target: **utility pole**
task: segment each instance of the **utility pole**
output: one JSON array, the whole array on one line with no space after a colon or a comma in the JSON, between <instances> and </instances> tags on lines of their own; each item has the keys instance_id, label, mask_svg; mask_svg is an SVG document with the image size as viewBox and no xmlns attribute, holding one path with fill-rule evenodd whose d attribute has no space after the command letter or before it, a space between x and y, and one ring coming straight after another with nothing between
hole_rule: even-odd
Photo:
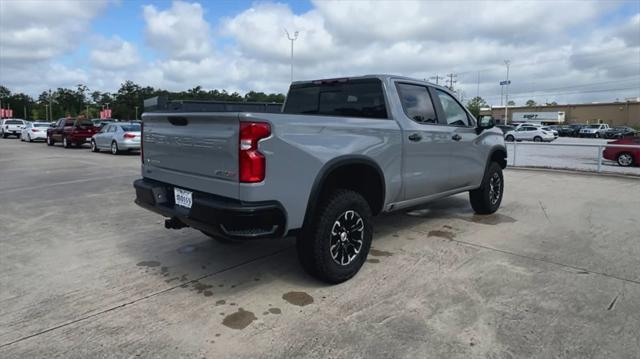
<instances>
[{"instance_id":1,"label":"utility pole","mask_svg":"<svg viewBox=\"0 0 640 359\"><path fill-rule=\"evenodd\" d=\"M52 122L49 119L49 114L48 109L49 105L47 104L45 104L45 118L47 122Z\"/></svg>"},{"instance_id":2,"label":"utility pole","mask_svg":"<svg viewBox=\"0 0 640 359\"><path fill-rule=\"evenodd\" d=\"M439 81L440 79L444 79L444 77L440 77L437 73L436 75L429 78L431 80L435 79L436 83L436 85L439 85Z\"/></svg>"},{"instance_id":3,"label":"utility pole","mask_svg":"<svg viewBox=\"0 0 640 359\"><path fill-rule=\"evenodd\" d=\"M49 117L50 121L53 121L52 111L53 103L53 97L51 89L49 89L49 98L48 96L49 104Z\"/></svg>"},{"instance_id":4,"label":"utility pole","mask_svg":"<svg viewBox=\"0 0 640 359\"><path fill-rule=\"evenodd\" d=\"M28 120L26 108L26 105L24 105L23 108L24 119L27 120Z\"/></svg>"},{"instance_id":5,"label":"utility pole","mask_svg":"<svg viewBox=\"0 0 640 359\"><path fill-rule=\"evenodd\" d=\"M448 78L449 76L449 88L452 92L453 90L453 84L457 82L458 81L453 79L457 78L457 74L453 73L451 73L446 75Z\"/></svg>"},{"instance_id":6,"label":"utility pole","mask_svg":"<svg viewBox=\"0 0 640 359\"><path fill-rule=\"evenodd\" d=\"M138 110L139 106L135 106L135 120L138 120Z\"/></svg>"},{"instance_id":7,"label":"utility pole","mask_svg":"<svg viewBox=\"0 0 640 359\"><path fill-rule=\"evenodd\" d=\"M288 30L285 29L285 32L288 39L291 43L290 68L291 66L290 73L290 82L293 82L293 69L294 65L293 61L294 51L294 41L297 40L299 33L298 31L295 31L293 37L289 34Z\"/></svg>"},{"instance_id":8,"label":"utility pole","mask_svg":"<svg viewBox=\"0 0 640 359\"><path fill-rule=\"evenodd\" d=\"M506 66L507 73L506 74L506 78L505 105L505 125L509 124L508 123L508 102L509 82L509 72L510 60L504 60L504 62Z\"/></svg>"}]
</instances>

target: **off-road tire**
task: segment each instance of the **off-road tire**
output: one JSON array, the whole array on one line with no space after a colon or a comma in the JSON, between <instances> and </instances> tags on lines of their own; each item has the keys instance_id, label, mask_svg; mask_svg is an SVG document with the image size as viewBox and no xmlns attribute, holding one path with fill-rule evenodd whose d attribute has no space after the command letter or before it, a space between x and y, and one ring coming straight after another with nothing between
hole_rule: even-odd
<instances>
[{"instance_id":1,"label":"off-road tire","mask_svg":"<svg viewBox=\"0 0 640 359\"><path fill-rule=\"evenodd\" d=\"M470 203L474 211L478 214L490 214L495 212L500 206L504 191L504 180L501 166L496 162L491 162L488 167L484 176L481 187L478 188L469 192ZM491 188L492 178L494 182L499 179L500 186L497 198L495 198L495 182L494 183L494 192L492 193Z\"/></svg>"},{"instance_id":2,"label":"off-road tire","mask_svg":"<svg viewBox=\"0 0 640 359\"><path fill-rule=\"evenodd\" d=\"M360 270L366 259L371 245L373 230L371 221L372 215L369 205L362 195L352 190L340 189L330 194L327 199L320 203L315 214L299 235L296 243L298 258L306 272L322 281L334 284L343 282L353 277ZM362 221L362 233L361 238L362 242L359 252L345 265L337 263L333 256L331 251L332 229L338 220L349 211L353 211Z\"/></svg>"}]
</instances>

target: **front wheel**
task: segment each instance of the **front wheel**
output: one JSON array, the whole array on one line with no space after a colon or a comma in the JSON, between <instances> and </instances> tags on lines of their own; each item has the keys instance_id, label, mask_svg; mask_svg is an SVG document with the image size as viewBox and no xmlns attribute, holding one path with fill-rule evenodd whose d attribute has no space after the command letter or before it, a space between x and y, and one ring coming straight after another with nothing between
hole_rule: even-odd
<instances>
[{"instance_id":1,"label":"front wheel","mask_svg":"<svg viewBox=\"0 0 640 359\"><path fill-rule=\"evenodd\" d=\"M27 138L29 142L33 142L33 140L30 136L30 134L27 134Z\"/></svg>"},{"instance_id":2,"label":"front wheel","mask_svg":"<svg viewBox=\"0 0 640 359\"><path fill-rule=\"evenodd\" d=\"M594 136L596 138L600 138L600 134L596 132Z\"/></svg>"},{"instance_id":3,"label":"front wheel","mask_svg":"<svg viewBox=\"0 0 640 359\"><path fill-rule=\"evenodd\" d=\"M53 146L55 142L54 141L50 136L47 136L46 138L46 142L48 146Z\"/></svg>"},{"instance_id":4,"label":"front wheel","mask_svg":"<svg viewBox=\"0 0 640 359\"><path fill-rule=\"evenodd\" d=\"M511 142L513 142L515 139L513 135L509 135L505 137L506 141Z\"/></svg>"},{"instance_id":5,"label":"front wheel","mask_svg":"<svg viewBox=\"0 0 640 359\"><path fill-rule=\"evenodd\" d=\"M368 203L359 192L343 189L334 191L320 206L311 222L298 237L296 245L299 259L304 269L311 275L323 281L330 283L341 283L353 277L359 271L366 259L371 245L373 230L371 220L372 214Z\"/></svg>"},{"instance_id":6,"label":"front wheel","mask_svg":"<svg viewBox=\"0 0 640 359\"><path fill-rule=\"evenodd\" d=\"M71 146L71 144L67 138L68 137L63 137L63 147L66 148L70 148Z\"/></svg>"},{"instance_id":7,"label":"front wheel","mask_svg":"<svg viewBox=\"0 0 640 359\"><path fill-rule=\"evenodd\" d=\"M533 138L534 142L542 142L542 138L538 136L537 136Z\"/></svg>"},{"instance_id":8,"label":"front wheel","mask_svg":"<svg viewBox=\"0 0 640 359\"><path fill-rule=\"evenodd\" d=\"M633 165L634 161L634 160L633 156L629 153L622 153L618 155L617 160L617 161L620 166L627 167Z\"/></svg>"},{"instance_id":9,"label":"front wheel","mask_svg":"<svg viewBox=\"0 0 640 359\"><path fill-rule=\"evenodd\" d=\"M97 146L95 142L96 141L92 139L90 144L91 148L91 151L94 152L99 152L99 148Z\"/></svg>"},{"instance_id":10,"label":"front wheel","mask_svg":"<svg viewBox=\"0 0 640 359\"><path fill-rule=\"evenodd\" d=\"M477 214L490 214L495 212L500 206L504 190L504 184L502 168L497 162L491 162L483 179L481 187L478 188L469 192L470 196L470 202L473 209Z\"/></svg>"}]
</instances>

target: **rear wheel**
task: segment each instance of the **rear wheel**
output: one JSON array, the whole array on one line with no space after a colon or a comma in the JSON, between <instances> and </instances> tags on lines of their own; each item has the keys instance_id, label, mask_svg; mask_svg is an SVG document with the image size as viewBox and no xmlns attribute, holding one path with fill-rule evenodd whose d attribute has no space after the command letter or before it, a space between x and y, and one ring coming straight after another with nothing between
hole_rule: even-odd
<instances>
[{"instance_id":1,"label":"rear wheel","mask_svg":"<svg viewBox=\"0 0 640 359\"><path fill-rule=\"evenodd\" d=\"M509 135L505 137L506 141L513 142L515 139L513 135Z\"/></svg>"},{"instance_id":2,"label":"rear wheel","mask_svg":"<svg viewBox=\"0 0 640 359\"><path fill-rule=\"evenodd\" d=\"M99 148L97 146L95 142L96 141L92 139L90 144L91 146L91 151L94 152L99 152Z\"/></svg>"},{"instance_id":3,"label":"rear wheel","mask_svg":"<svg viewBox=\"0 0 640 359\"><path fill-rule=\"evenodd\" d=\"M537 136L533 138L534 142L542 142L542 138L539 136Z\"/></svg>"},{"instance_id":4,"label":"rear wheel","mask_svg":"<svg viewBox=\"0 0 640 359\"><path fill-rule=\"evenodd\" d=\"M116 142L114 141L112 141L111 146L111 151L112 155L117 155L119 154L119 150Z\"/></svg>"},{"instance_id":5,"label":"rear wheel","mask_svg":"<svg viewBox=\"0 0 640 359\"><path fill-rule=\"evenodd\" d=\"M617 161L620 166L627 167L633 165L634 161L634 160L633 156L629 153L620 153L617 158Z\"/></svg>"},{"instance_id":6,"label":"rear wheel","mask_svg":"<svg viewBox=\"0 0 640 359\"><path fill-rule=\"evenodd\" d=\"M50 136L47 136L46 138L46 142L48 146L53 146L55 142Z\"/></svg>"},{"instance_id":7,"label":"rear wheel","mask_svg":"<svg viewBox=\"0 0 640 359\"><path fill-rule=\"evenodd\" d=\"M316 216L297 238L297 251L299 259L304 269L313 276L328 283L340 283L352 278L360 269L365 261L371 245L373 231L371 221L372 214L368 202L358 192L342 189L334 192L328 198L318 209Z\"/></svg>"},{"instance_id":8,"label":"rear wheel","mask_svg":"<svg viewBox=\"0 0 640 359\"><path fill-rule=\"evenodd\" d=\"M27 138L29 142L33 142L33 140L30 136L30 134L27 134Z\"/></svg>"},{"instance_id":9,"label":"rear wheel","mask_svg":"<svg viewBox=\"0 0 640 359\"><path fill-rule=\"evenodd\" d=\"M596 138L600 138L600 135L597 131L594 136Z\"/></svg>"},{"instance_id":10,"label":"rear wheel","mask_svg":"<svg viewBox=\"0 0 640 359\"><path fill-rule=\"evenodd\" d=\"M504 190L504 185L502 169L498 163L492 162L487 169L480 188L470 191L470 203L475 212L479 214L490 214L495 212L500 206Z\"/></svg>"}]
</instances>

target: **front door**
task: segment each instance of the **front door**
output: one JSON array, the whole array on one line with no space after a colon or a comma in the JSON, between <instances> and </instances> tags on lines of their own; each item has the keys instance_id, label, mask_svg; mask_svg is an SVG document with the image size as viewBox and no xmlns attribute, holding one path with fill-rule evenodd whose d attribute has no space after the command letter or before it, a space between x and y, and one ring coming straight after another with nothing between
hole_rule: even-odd
<instances>
[{"instance_id":1,"label":"front door","mask_svg":"<svg viewBox=\"0 0 640 359\"><path fill-rule=\"evenodd\" d=\"M451 138L454 128L439 125L432 99L427 87L420 84L397 82L396 87L404 112L404 118L398 122L402 125L403 141L403 172L404 200L411 200L444 192L452 188L449 183L449 163L451 147Z\"/></svg>"},{"instance_id":2,"label":"front door","mask_svg":"<svg viewBox=\"0 0 640 359\"><path fill-rule=\"evenodd\" d=\"M476 131L476 124L475 120L455 98L449 93L439 89L433 89L434 98L438 99L435 106L438 112L438 117L441 123L452 130L450 139L451 143L450 162L450 170L449 183L452 189L456 189L470 186L481 182L487 158L487 146L483 144Z\"/></svg>"}]
</instances>

